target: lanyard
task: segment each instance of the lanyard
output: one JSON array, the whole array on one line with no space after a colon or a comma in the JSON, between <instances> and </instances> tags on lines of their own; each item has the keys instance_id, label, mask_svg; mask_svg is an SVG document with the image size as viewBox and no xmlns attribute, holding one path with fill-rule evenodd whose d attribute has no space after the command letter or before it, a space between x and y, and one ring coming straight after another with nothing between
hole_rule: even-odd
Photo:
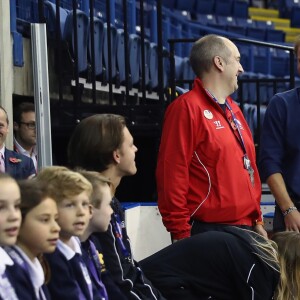
<instances>
[{"instance_id":1,"label":"lanyard","mask_svg":"<svg viewBox=\"0 0 300 300\"><path fill-rule=\"evenodd\" d=\"M244 155L248 156L247 155L247 153L244 141L240 128L239 123L232 109L227 100L225 102L226 106L229 110L231 114L232 118L232 122L233 121L235 126L237 129L239 136L239 141L241 145L242 149L244 153Z\"/></svg>"},{"instance_id":2,"label":"lanyard","mask_svg":"<svg viewBox=\"0 0 300 300\"><path fill-rule=\"evenodd\" d=\"M101 300L107 300L108 298L107 292L105 287L101 280L100 276L101 271L101 267L99 259L98 253L93 242L89 240L87 242L87 248L86 250L88 254L88 266L90 271L98 286L98 291L101 296Z\"/></svg>"},{"instance_id":3,"label":"lanyard","mask_svg":"<svg viewBox=\"0 0 300 300\"><path fill-rule=\"evenodd\" d=\"M124 243L123 238L122 230L121 225L121 221L120 216L116 213L113 214L114 217L111 221L112 225L115 235L115 237L119 246L124 257L130 261L131 261L130 254Z\"/></svg>"},{"instance_id":4,"label":"lanyard","mask_svg":"<svg viewBox=\"0 0 300 300\"><path fill-rule=\"evenodd\" d=\"M229 109L232 119L232 120L234 124L237 129L238 133L238 139L244 153L244 156L248 157L245 144L240 128L239 123L232 109L227 100L225 100L225 104L228 109ZM206 91L217 104L220 105L216 98L213 96L209 90L205 89ZM226 118L229 123L231 122Z\"/></svg>"},{"instance_id":5,"label":"lanyard","mask_svg":"<svg viewBox=\"0 0 300 300\"><path fill-rule=\"evenodd\" d=\"M83 276L88 289L89 294L91 299L93 299L93 292L91 279L89 275L87 267L83 259L80 254L76 253L75 256L74 255L76 261L79 265ZM83 292L81 290L82 294L79 296L81 297L83 296ZM80 291L81 289L81 287L79 281L78 283L80 287ZM85 296L84 299L86 299Z\"/></svg>"},{"instance_id":6,"label":"lanyard","mask_svg":"<svg viewBox=\"0 0 300 300\"><path fill-rule=\"evenodd\" d=\"M226 98L225 103L226 107L229 109L232 119L232 121L237 130L238 134L238 136L237 137L233 131L233 133L237 138L240 144L244 154L243 157L243 161L244 167L248 172L252 185L254 186L254 171L251 165L251 162L247 154L247 152L244 140L240 129L239 122L236 117ZM215 97L211 94L209 90L206 89L206 91L217 104L219 104L219 103ZM226 118L232 128L230 121Z\"/></svg>"}]
</instances>

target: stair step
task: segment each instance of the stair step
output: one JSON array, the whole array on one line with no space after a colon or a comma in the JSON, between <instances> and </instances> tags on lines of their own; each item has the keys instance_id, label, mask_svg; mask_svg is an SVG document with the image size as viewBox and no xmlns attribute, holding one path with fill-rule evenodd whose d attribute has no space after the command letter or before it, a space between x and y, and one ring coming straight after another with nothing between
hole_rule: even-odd
<instances>
[{"instance_id":1,"label":"stair step","mask_svg":"<svg viewBox=\"0 0 300 300\"><path fill-rule=\"evenodd\" d=\"M289 19L277 18L273 18L262 16L252 16L251 18L252 20L265 21L269 21L273 22L275 26L288 27L290 27L290 21Z\"/></svg>"},{"instance_id":2,"label":"stair step","mask_svg":"<svg viewBox=\"0 0 300 300\"><path fill-rule=\"evenodd\" d=\"M294 43L298 35L300 35L300 28L294 28L282 26L275 26L276 31L277 30L281 30L284 31L286 35L285 36L285 42L290 43Z\"/></svg>"},{"instance_id":3,"label":"stair step","mask_svg":"<svg viewBox=\"0 0 300 300\"><path fill-rule=\"evenodd\" d=\"M279 11L274 9L268 9L252 7L249 7L248 11L250 16L262 16L274 18L278 18L279 16Z\"/></svg>"}]
</instances>

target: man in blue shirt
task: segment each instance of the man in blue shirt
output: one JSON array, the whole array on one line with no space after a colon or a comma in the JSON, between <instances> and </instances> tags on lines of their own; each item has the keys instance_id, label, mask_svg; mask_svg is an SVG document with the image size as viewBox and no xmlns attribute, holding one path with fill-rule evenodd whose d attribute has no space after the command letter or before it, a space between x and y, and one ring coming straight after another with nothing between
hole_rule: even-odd
<instances>
[{"instance_id":1,"label":"man in blue shirt","mask_svg":"<svg viewBox=\"0 0 300 300\"><path fill-rule=\"evenodd\" d=\"M300 141L299 137L300 127L300 87L293 89L273 96L268 106L265 117L263 126L261 142L260 167L262 180L266 180L269 187L276 200L275 216L273 226L273 231L282 231L287 230L300 232L300 215L299 211L300 207ZM298 38L294 48L297 59L297 70L300 75L300 38Z\"/></svg>"}]
</instances>

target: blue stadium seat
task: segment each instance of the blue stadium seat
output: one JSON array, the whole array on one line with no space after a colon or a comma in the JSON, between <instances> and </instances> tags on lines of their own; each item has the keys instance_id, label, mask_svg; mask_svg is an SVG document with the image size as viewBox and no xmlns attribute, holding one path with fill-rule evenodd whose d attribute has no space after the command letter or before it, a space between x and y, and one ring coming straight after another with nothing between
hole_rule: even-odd
<instances>
[{"instance_id":1,"label":"blue stadium seat","mask_svg":"<svg viewBox=\"0 0 300 300\"><path fill-rule=\"evenodd\" d=\"M291 10L291 17L290 15L291 23L291 27L293 27L300 28L300 6L293 6Z\"/></svg>"},{"instance_id":2,"label":"blue stadium seat","mask_svg":"<svg viewBox=\"0 0 300 300\"><path fill-rule=\"evenodd\" d=\"M183 58L180 56L176 56L176 54L174 58L175 60L175 78L176 80L180 80L183 79Z\"/></svg>"},{"instance_id":3,"label":"blue stadium seat","mask_svg":"<svg viewBox=\"0 0 300 300\"><path fill-rule=\"evenodd\" d=\"M243 26L245 28L252 27L256 27L255 21L251 20L253 19L243 18L235 18L236 24L239 26Z\"/></svg>"},{"instance_id":4,"label":"blue stadium seat","mask_svg":"<svg viewBox=\"0 0 300 300\"><path fill-rule=\"evenodd\" d=\"M286 18L290 19L291 18L291 14L292 8L296 6L300 6L299 1L297 0L279 0L278 2L278 6L281 18Z\"/></svg>"},{"instance_id":5,"label":"blue stadium seat","mask_svg":"<svg viewBox=\"0 0 300 300\"><path fill-rule=\"evenodd\" d=\"M266 35L265 40L269 42L284 42L285 40L285 32L281 30L271 29L267 29L266 31Z\"/></svg>"},{"instance_id":6,"label":"blue stadium seat","mask_svg":"<svg viewBox=\"0 0 300 300\"><path fill-rule=\"evenodd\" d=\"M94 18L94 43L95 63L95 75L97 76L102 75L103 69L103 63L102 65L103 57L103 47L104 31L104 27L103 23L99 18L95 17ZM91 39L89 36L88 53L88 57L90 64L92 61L91 54Z\"/></svg>"},{"instance_id":7,"label":"blue stadium seat","mask_svg":"<svg viewBox=\"0 0 300 300\"><path fill-rule=\"evenodd\" d=\"M130 34L128 37L128 44L129 66L130 81L129 84L130 86L139 84L140 74L140 62L141 58L140 51L140 37L135 34ZM116 65L117 83L121 84L125 81L126 77L125 68L125 59L124 44L125 46L124 37L124 29L117 29L116 48Z\"/></svg>"},{"instance_id":8,"label":"blue stadium seat","mask_svg":"<svg viewBox=\"0 0 300 300\"><path fill-rule=\"evenodd\" d=\"M217 16L216 17L217 22L219 25L223 25L225 27L229 25L232 26L232 25L236 25L235 19L230 16L221 16L219 15Z\"/></svg>"},{"instance_id":9,"label":"blue stadium seat","mask_svg":"<svg viewBox=\"0 0 300 300\"><path fill-rule=\"evenodd\" d=\"M253 71L253 65L252 67L251 62L252 56L251 58L252 53L251 48L247 45L243 43L236 43L237 46L239 50L241 57L240 62L245 72L249 72Z\"/></svg>"},{"instance_id":10,"label":"blue stadium seat","mask_svg":"<svg viewBox=\"0 0 300 300\"><path fill-rule=\"evenodd\" d=\"M117 29L112 24L111 26L111 74L113 80L116 76L117 72L116 67L116 60L117 40ZM104 60L104 64L106 72L106 80L108 80L108 74L109 76L108 68L109 64L108 59L108 32L107 23L104 23L104 37L103 50L104 56L103 54Z\"/></svg>"},{"instance_id":11,"label":"blue stadium seat","mask_svg":"<svg viewBox=\"0 0 300 300\"><path fill-rule=\"evenodd\" d=\"M150 80L149 75L150 54L150 44L149 40L145 39L144 42L144 48L145 66L145 83L146 87L149 87ZM140 65L139 63L140 69L140 76L142 79L142 55L140 55Z\"/></svg>"},{"instance_id":12,"label":"blue stadium seat","mask_svg":"<svg viewBox=\"0 0 300 300\"><path fill-rule=\"evenodd\" d=\"M139 82L140 76L139 78L140 70L140 53L141 42L140 37L136 34L130 34L129 37L129 45L128 43L129 51L129 62L131 77L131 81L133 85L137 85Z\"/></svg>"},{"instance_id":13,"label":"blue stadium seat","mask_svg":"<svg viewBox=\"0 0 300 300\"><path fill-rule=\"evenodd\" d=\"M249 37L257 40L264 41L266 36L266 30L261 28L257 28L249 27L247 29L247 36Z\"/></svg>"},{"instance_id":14,"label":"blue stadium seat","mask_svg":"<svg viewBox=\"0 0 300 300\"><path fill-rule=\"evenodd\" d=\"M199 0L187 0L189 1L183 0L177 0L176 7L179 10L183 10L191 12L194 11L195 3L195 2Z\"/></svg>"},{"instance_id":15,"label":"blue stadium seat","mask_svg":"<svg viewBox=\"0 0 300 300\"><path fill-rule=\"evenodd\" d=\"M233 1L234 0L216 0L215 3L215 14L217 15L230 16L232 15Z\"/></svg>"},{"instance_id":16,"label":"blue stadium seat","mask_svg":"<svg viewBox=\"0 0 300 300\"><path fill-rule=\"evenodd\" d=\"M253 104L245 103L243 107L243 113L249 127L253 136L254 136L255 131L254 122L254 114L256 110L256 106Z\"/></svg>"},{"instance_id":17,"label":"blue stadium seat","mask_svg":"<svg viewBox=\"0 0 300 300\"><path fill-rule=\"evenodd\" d=\"M201 14L214 14L215 10L215 0L196 0L195 9L196 13Z\"/></svg>"},{"instance_id":18,"label":"blue stadium seat","mask_svg":"<svg viewBox=\"0 0 300 300\"><path fill-rule=\"evenodd\" d=\"M85 71L87 68L87 53L88 43L89 23L89 19L87 15L82 11L78 10L76 11L77 21L77 25L78 47L78 71L81 72ZM63 39L67 41L69 45L71 51L74 56L74 39L73 20L74 16L73 15L73 11L70 11L66 19L64 28Z\"/></svg>"},{"instance_id":19,"label":"blue stadium seat","mask_svg":"<svg viewBox=\"0 0 300 300\"><path fill-rule=\"evenodd\" d=\"M255 22L256 28L269 29L274 29L274 23L270 21L266 21L256 20Z\"/></svg>"},{"instance_id":20,"label":"blue stadium seat","mask_svg":"<svg viewBox=\"0 0 300 300\"><path fill-rule=\"evenodd\" d=\"M163 6L164 6L171 9L175 9L176 0L163 0L162 2Z\"/></svg>"},{"instance_id":21,"label":"blue stadium seat","mask_svg":"<svg viewBox=\"0 0 300 300\"><path fill-rule=\"evenodd\" d=\"M244 1L236 0L233 3L232 16L236 18L242 18L247 19L248 17L248 5L249 7L248 1Z\"/></svg>"},{"instance_id":22,"label":"blue stadium seat","mask_svg":"<svg viewBox=\"0 0 300 300\"><path fill-rule=\"evenodd\" d=\"M169 86L169 80L170 68L169 53L167 49L165 48L163 48L163 87L166 88Z\"/></svg>"},{"instance_id":23,"label":"blue stadium seat","mask_svg":"<svg viewBox=\"0 0 300 300\"><path fill-rule=\"evenodd\" d=\"M227 25L227 30L228 32L242 35L246 35L246 28L242 26L234 25Z\"/></svg>"},{"instance_id":24,"label":"blue stadium seat","mask_svg":"<svg viewBox=\"0 0 300 300\"><path fill-rule=\"evenodd\" d=\"M194 73L191 67L190 62L188 57L184 57L183 60L183 79L186 80L194 80L196 75ZM184 84L184 88L189 89L189 85L188 84Z\"/></svg>"},{"instance_id":25,"label":"blue stadium seat","mask_svg":"<svg viewBox=\"0 0 300 300\"><path fill-rule=\"evenodd\" d=\"M56 5L53 3L49 1L44 1L44 7L45 11L44 12L46 20L48 36L51 38L55 38L56 20ZM65 23L68 13L69 12L65 9L60 7L60 21L61 37L63 36Z\"/></svg>"},{"instance_id":26,"label":"blue stadium seat","mask_svg":"<svg viewBox=\"0 0 300 300\"><path fill-rule=\"evenodd\" d=\"M149 63L149 74L150 84L150 88L153 89L157 88L158 84L158 55L157 44L155 43L150 43Z\"/></svg>"},{"instance_id":27,"label":"blue stadium seat","mask_svg":"<svg viewBox=\"0 0 300 300\"><path fill-rule=\"evenodd\" d=\"M253 72L268 75L266 74L270 74L271 66L271 56L270 49L265 47L254 47L254 67Z\"/></svg>"},{"instance_id":28,"label":"blue stadium seat","mask_svg":"<svg viewBox=\"0 0 300 300\"><path fill-rule=\"evenodd\" d=\"M289 62L289 53L283 50L275 49L274 49L272 54L271 73L273 76L278 77L282 77L282 78L288 74Z\"/></svg>"},{"instance_id":29,"label":"blue stadium seat","mask_svg":"<svg viewBox=\"0 0 300 300\"><path fill-rule=\"evenodd\" d=\"M217 24L216 16L215 16L211 14L197 14L197 21L202 24L205 25L212 25Z\"/></svg>"},{"instance_id":30,"label":"blue stadium seat","mask_svg":"<svg viewBox=\"0 0 300 300\"><path fill-rule=\"evenodd\" d=\"M125 58L124 53L125 55L124 49L125 51L124 44L124 30L122 29L117 29L116 46L116 62L117 78L118 76L117 83L118 83L122 84L125 80L126 79L125 66Z\"/></svg>"},{"instance_id":31,"label":"blue stadium seat","mask_svg":"<svg viewBox=\"0 0 300 300\"><path fill-rule=\"evenodd\" d=\"M260 124L258 124L257 115L257 107L255 107L253 117L254 129L256 130L260 125L260 129L263 124L266 111L266 106L264 105L260 105Z\"/></svg>"}]
</instances>

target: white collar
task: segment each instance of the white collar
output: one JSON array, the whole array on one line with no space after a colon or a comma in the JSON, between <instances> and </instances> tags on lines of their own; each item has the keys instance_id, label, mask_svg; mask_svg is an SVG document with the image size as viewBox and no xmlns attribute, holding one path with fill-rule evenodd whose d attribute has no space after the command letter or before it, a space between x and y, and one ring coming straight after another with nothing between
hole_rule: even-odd
<instances>
[{"instance_id":1,"label":"white collar","mask_svg":"<svg viewBox=\"0 0 300 300\"><path fill-rule=\"evenodd\" d=\"M30 152L22 147L14 137L14 143L18 153L25 155L29 157L33 157L31 156L37 155L37 151L36 146L34 146L31 152Z\"/></svg>"},{"instance_id":2,"label":"white collar","mask_svg":"<svg viewBox=\"0 0 300 300\"><path fill-rule=\"evenodd\" d=\"M81 247L80 246L80 242L78 238L73 236L72 236L69 242L71 246L68 245L64 243L60 240L58 240L57 245L58 250L65 256L67 260L71 260L75 255L75 254L79 254L82 255Z\"/></svg>"},{"instance_id":3,"label":"white collar","mask_svg":"<svg viewBox=\"0 0 300 300\"><path fill-rule=\"evenodd\" d=\"M0 275L1 275L5 272L6 266L10 266L14 264L13 260L11 258L7 253L1 246L0 249Z\"/></svg>"},{"instance_id":4,"label":"white collar","mask_svg":"<svg viewBox=\"0 0 300 300\"><path fill-rule=\"evenodd\" d=\"M5 146L3 143L3 146L0 150L0 155L1 153L4 159L5 157Z\"/></svg>"},{"instance_id":5,"label":"white collar","mask_svg":"<svg viewBox=\"0 0 300 300\"><path fill-rule=\"evenodd\" d=\"M29 259L29 258L21 248L17 246L13 246L14 249L15 247L20 255L21 255L27 266L31 281L34 287L35 292L39 300L40 297L39 294L40 289L44 283L45 281L45 277L43 269L39 260L35 257L33 261Z\"/></svg>"}]
</instances>

